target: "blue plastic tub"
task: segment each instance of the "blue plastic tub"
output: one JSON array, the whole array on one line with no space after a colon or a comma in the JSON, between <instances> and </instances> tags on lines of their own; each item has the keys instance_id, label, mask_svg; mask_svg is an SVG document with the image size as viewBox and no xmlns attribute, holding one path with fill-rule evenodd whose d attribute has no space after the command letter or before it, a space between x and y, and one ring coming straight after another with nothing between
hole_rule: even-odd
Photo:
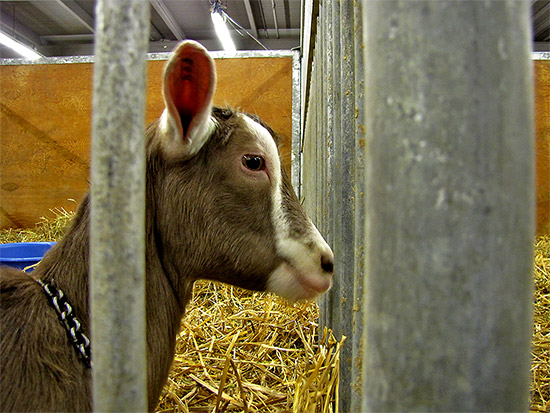
<instances>
[{"instance_id":1,"label":"blue plastic tub","mask_svg":"<svg viewBox=\"0 0 550 413\"><path fill-rule=\"evenodd\" d=\"M47 251L56 243L54 242L25 242L21 243L16 243L0 244L0 265L5 265L17 268L22 270L27 267L39 262Z\"/></svg>"}]
</instances>

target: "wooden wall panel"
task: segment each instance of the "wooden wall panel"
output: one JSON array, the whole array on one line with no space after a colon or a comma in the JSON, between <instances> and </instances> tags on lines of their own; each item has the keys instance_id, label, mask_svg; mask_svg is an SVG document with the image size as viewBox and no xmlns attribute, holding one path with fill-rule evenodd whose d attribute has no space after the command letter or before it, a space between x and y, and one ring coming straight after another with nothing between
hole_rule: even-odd
<instances>
[{"instance_id":1,"label":"wooden wall panel","mask_svg":"<svg viewBox=\"0 0 550 413\"><path fill-rule=\"evenodd\" d=\"M0 66L0 228L33 226L43 216L53 216L49 209L58 208L74 210L89 188L91 113L93 65L89 63L67 64ZM292 57L278 58L217 59L218 87L214 100L216 105L226 105L257 114L269 124L282 138L281 150L286 165L290 169L290 155L292 124ZM162 113L161 77L165 61L149 61L146 122L151 122Z\"/></svg>"},{"instance_id":2,"label":"wooden wall panel","mask_svg":"<svg viewBox=\"0 0 550 413\"><path fill-rule=\"evenodd\" d=\"M535 72L535 119L536 141L536 193L537 215L537 234L543 234L550 235L550 60L539 60L534 62Z\"/></svg>"},{"instance_id":3,"label":"wooden wall panel","mask_svg":"<svg viewBox=\"0 0 550 413\"><path fill-rule=\"evenodd\" d=\"M89 184L89 148L90 144L92 64L82 64L0 66L0 228L33 226L43 216L51 216L50 209L55 207L73 210L87 191ZM228 105L259 115L281 135L283 143L281 149L286 165L290 167L290 153L292 110L292 58L217 59L218 75L218 88L215 98L215 105ZM536 137L537 232L550 234L550 61L535 61L535 93ZM162 111L161 76L165 61L149 61L146 123L157 118Z\"/></svg>"},{"instance_id":4,"label":"wooden wall panel","mask_svg":"<svg viewBox=\"0 0 550 413\"><path fill-rule=\"evenodd\" d=\"M89 173L90 119L92 64L70 64L66 65L29 65L0 67L0 221L1 227L27 227L37 222L41 216L49 215L49 208L62 207L74 211L76 204L69 199L80 201L87 189Z\"/></svg>"}]
</instances>

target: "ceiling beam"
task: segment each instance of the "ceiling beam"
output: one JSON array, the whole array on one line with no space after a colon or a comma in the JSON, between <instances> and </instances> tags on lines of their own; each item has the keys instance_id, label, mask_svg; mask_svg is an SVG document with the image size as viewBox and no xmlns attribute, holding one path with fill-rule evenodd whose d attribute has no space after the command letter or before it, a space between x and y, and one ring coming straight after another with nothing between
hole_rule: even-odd
<instances>
[{"instance_id":1,"label":"ceiling beam","mask_svg":"<svg viewBox=\"0 0 550 413\"><path fill-rule=\"evenodd\" d=\"M283 11L284 23L283 27L286 28L290 28L291 26L290 8L289 4L289 0L282 0L283 6Z\"/></svg>"},{"instance_id":2,"label":"ceiling beam","mask_svg":"<svg viewBox=\"0 0 550 413\"><path fill-rule=\"evenodd\" d=\"M19 20L14 18L11 14L7 13L3 10L0 13L0 27L5 33L10 34L18 37L34 46L37 46L41 44L40 37L31 29Z\"/></svg>"},{"instance_id":3,"label":"ceiling beam","mask_svg":"<svg viewBox=\"0 0 550 413\"><path fill-rule=\"evenodd\" d=\"M70 35L47 35L41 36L42 40L48 43L93 43L95 36L94 34L74 34Z\"/></svg>"},{"instance_id":4,"label":"ceiling beam","mask_svg":"<svg viewBox=\"0 0 550 413\"><path fill-rule=\"evenodd\" d=\"M532 11L532 21L534 36L538 37L546 30L548 30L548 18L550 15L550 5L549 1L541 4L539 3L536 4ZM550 40L550 34L547 34L546 39L541 40Z\"/></svg>"},{"instance_id":5,"label":"ceiling beam","mask_svg":"<svg viewBox=\"0 0 550 413\"><path fill-rule=\"evenodd\" d=\"M91 43L69 43L58 43L42 47L46 56L85 56L94 54L94 45ZM288 50L299 45L299 41L297 38L293 39L275 39L273 35L270 39L266 39L261 42L271 50ZM172 52L178 44L178 41L154 41L149 43L149 47L148 51L152 53L163 52ZM205 47L211 51L222 51L218 39L196 39ZM244 50L251 50L253 49L263 51L252 39L240 39L250 48Z\"/></svg>"},{"instance_id":6,"label":"ceiling beam","mask_svg":"<svg viewBox=\"0 0 550 413\"><path fill-rule=\"evenodd\" d=\"M31 29L23 23L15 18L10 14L2 10L0 13L0 29L6 34L34 48L40 53L47 56L43 49L43 45L40 37Z\"/></svg>"},{"instance_id":7,"label":"ceiling beam","mask_svg":"<svg viewBox=\"0 0 550 413\"><path fill-rule=\"evenodd\" d=\"M250 2L250 0L243 0L248 17L249 23L251 30L252 33L255 38L258 38L258 33L253 14Z\"/></svg>"},{"instance_id":8,"label":"ceiling beam","mask_svg":"<svg viewBox=\"0 0 550 413\"><path fill-rule=\"evenodd\" d=\"M278 20L277 16L275 0L271 0L272 9L274 22L276 34L277 39L279 39L279 31Z\"/></svg>"},{"instance_id":9,"label":"ceiling beam","mask_svg":"<svg viewBox=\"0 0 550 413\"><path fill-rule=\"evenodd\" d=\"M175 19L162 0L150 0L151 4L162 19L174 35L178 41L185 40L186 36L184 32Z\"/></svg>"},{"instance_id":10,"label":"ceiling beam","mask_svg":"<svg viewBox=\"0 0 550 413\"><path fill-rule=\"evenodd\" d=\"M151 22L150 27L150 33L149 37L151 41L157 41L163 38L163 36Z\"/></svg>"},{"instance_id":11,"label":"ceiling beam","mask_svg":"<svg viewBox=\"0 0 550 413\"><path fill-rule=\"evenodd\" d=\"M83 9L73 0L56 0L59 5L65 9L84 26L93 33L95 33L95 22L92 16L91 16Z\"/></svg>"},{"instance_id":12,"label":"ceiling beam","mask_svg":"<svg viewBox=\"0 0 550 413\"><path fill-rule=\"evenodd\" d=\"M534 20L538 20L540 18L547 18L550 11L550 3L546 2L539 5L537 4L536 10L533 9L533 18Z\"/></svg>"},{"instance_id":13,"label":"ceiling beam","mask_svg":"<svg viewBox=\"0 0 550 413\"><path fill-rule=\"evenodd\" d=\"M550 51L550 42L533 42L533 51L536 52L546 52Z\"/></svg>"},{"instance_id":14,"label":"ceiling beam","mask_svg":"<svg viewBox=\"0 0 550 413\"><path fill-rule=\"evenodd\" d=\"M73 0L56 0L58 4L59 4L72 14L72 15L92 33L95 33L95 22L93 17L91 16L83 9ZM158 40L162 38L162 36L158 30L151 23L150 30L150 40Z\"/></svg>"}]
</instances>

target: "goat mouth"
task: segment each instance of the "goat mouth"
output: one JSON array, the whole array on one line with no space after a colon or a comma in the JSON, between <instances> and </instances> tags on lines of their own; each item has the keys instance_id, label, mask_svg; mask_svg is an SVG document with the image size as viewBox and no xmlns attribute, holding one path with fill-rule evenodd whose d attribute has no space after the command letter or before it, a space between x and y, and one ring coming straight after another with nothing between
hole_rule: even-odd
<instances>
[{"instance_id":1,"label":"goat mouth","mask_svg":"<svg viewBox=\"0 0 550 413\"><path fill-rule=\"evenodd\" d=\"M332 284L332 277L328 276L321 275L315 274L307 274L291 265L295 276L304 288L313 292L317 295L327 291L331 288Z\"/></svg>"},{"instance_id":2,"label":"goat mouth","mask_svg":"<svg viewBox=\"0 0 550 413\"><path fill-rule=\"evenodd\" d=\"M290 301L307 300L311 300L330 289L332 285L332 277L321 274L317 274L313 271L298 268L286 260L271 274L268 283L267 290L277 294Z\"/></svg>"}]
</instances>

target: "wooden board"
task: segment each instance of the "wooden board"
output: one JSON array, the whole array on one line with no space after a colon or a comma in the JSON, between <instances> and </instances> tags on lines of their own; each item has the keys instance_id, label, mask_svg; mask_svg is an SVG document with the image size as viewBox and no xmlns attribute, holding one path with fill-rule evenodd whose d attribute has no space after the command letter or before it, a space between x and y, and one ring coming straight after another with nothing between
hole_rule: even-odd
<instances>
[{"instance_id":1,"label":"wooden board","mask_svg":"<svg viewBox=\"0 0 550 413\"><path fill-rule=\"evenodd\" d=\"M52 217L51 208L74 210L87 191L89 183L92 85L93 66L90 62L65 64L0 66L0 228L32 226L44 216ZM291 137L292 129L292 57L277 58L217 59L218 87L214 100L215 105L234 107L244 111L257 114L281 136L283 160L290 172ZM146 116L147 124L159 117L163 109L161 86L162 72L166 61L149 61Z\"/></svg>"},{"instance_id":2,"label":"wooden board","mask_svg":"<svg viewBox=\"0 0 550 413\"><path fill-rule=\"evenodd\" d=\"M537 234L543 234L550 235L550 60L539 60L534 62L535 72L535 119L536 141L536 194L537 216Z\"/></svg>"},{"instance_id":3,"label":"wooden board","mask_svg":"<svg viewBox=\"0 0 550 413\"><path fill-rule=\"evenodd\" d=\"M92 64L0 66L0 228L33 226L43 216L51 216L50 208L63 208L73 211L88 189L90 149ZM281 135L283 144L281 148L286 165L290 170L290 156L292 112L292 58L218 59L218 90L214 99L217 105L230 105L259 115ZM536 177L537 233L550 234L550 61L535 61ZM159 116L162 111L161 80L164 61L150 61L149 65L146 121L150 122Z\"/></svg>"}]
</instances>

